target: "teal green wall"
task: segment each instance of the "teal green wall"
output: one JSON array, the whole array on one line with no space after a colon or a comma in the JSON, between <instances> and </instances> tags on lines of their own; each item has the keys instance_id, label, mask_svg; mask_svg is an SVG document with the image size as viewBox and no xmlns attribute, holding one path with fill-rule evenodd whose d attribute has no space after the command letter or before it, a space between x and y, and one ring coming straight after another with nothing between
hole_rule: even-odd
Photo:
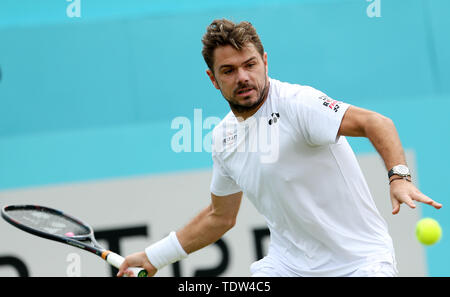
<instances>
[{"instance_id":1,"label":"teal green wall","mask_svg":"<svg viewBox=\"0 0 450 297\"><path fill-rule=\"evenodd\" d=\"M170 128L174 117L184 116L192 119L195 107L202 109L203 117L221 117L229 111L222 97L211 85L205 73L206 67L201 56L201 38L207 25L215 18L226 17L236 21L249 20L256 26L268 54L270 75L280 80L310 85L325 92L331 97L380 112L392 118L396 124L405 148L415 150L422 191L445 205L439 212L424 206L423 215L436 217L444 227L444 237L438 245L427 249L428 269L432 276L450 275L450 242L445 235L450 226L450 217L447 211L450 191L446 184L450 174L435 171L450 167L450 33L450 2L446 0L381 0L381 18L369 18L365 10L370 3L364 0L234 1L119 1L81 0L81 18L67 18L66 11L69 1L1 0L0 8L0 190L119 177L206 168L211 167L211 158L208 152L174 153L169 145L176 130ZM351 143L357 153L374 151L368 140L352 139Z\"/></svg>"}]
</instances>

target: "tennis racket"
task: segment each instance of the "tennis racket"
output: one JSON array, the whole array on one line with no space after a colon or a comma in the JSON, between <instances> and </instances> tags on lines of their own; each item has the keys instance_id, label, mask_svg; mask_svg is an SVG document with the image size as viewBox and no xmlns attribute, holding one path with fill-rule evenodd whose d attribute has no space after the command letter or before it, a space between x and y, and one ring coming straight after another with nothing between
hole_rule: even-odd
<instances>
[{"instance_id":1,"label":"tennis racket","mask_svg":"<svg viewBox=\"0 0 450 297\"><path fill-rule=\"evenodd\" d=\"M58 210L42 206L34 205L11 205L4 207L1 211L1 216L10 224L24 231L40 237L67 244L90 252L99 256L114 267L119 268L124 260L122 256L105 249L96 241L92 227L78 219L62 212ZM134 275L139 277L143 277L147 276L147 271L141 268L130 268Z\"/></svg>"}]
</instances>

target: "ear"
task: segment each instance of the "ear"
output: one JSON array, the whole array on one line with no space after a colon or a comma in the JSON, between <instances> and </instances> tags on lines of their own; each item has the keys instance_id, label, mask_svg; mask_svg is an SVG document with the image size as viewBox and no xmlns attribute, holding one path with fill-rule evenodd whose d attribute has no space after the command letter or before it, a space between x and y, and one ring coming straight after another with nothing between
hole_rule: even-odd
<instances>
[{"instance_id":1,"label":"ear","mask_svg":"<svg viewBox=\"0 0 450 297\"><path fill-rule=\"evenodd\" d=\"M212 83L216 89L220 89L220 88L216 80L213 72L209 69L207 69L206 72L210 79Z\"/></svg>"},{"instance_id":2,"label":"ear","mask_svg":"<svg viewBox=\"0 0 450 297\"><path fill-rule=\"evenodd\" d=\"M268 75L268 63L267 56L267 52L264 52L263 58L263 62L265 66L266 75Z\"/></svg>"}]
</instances>

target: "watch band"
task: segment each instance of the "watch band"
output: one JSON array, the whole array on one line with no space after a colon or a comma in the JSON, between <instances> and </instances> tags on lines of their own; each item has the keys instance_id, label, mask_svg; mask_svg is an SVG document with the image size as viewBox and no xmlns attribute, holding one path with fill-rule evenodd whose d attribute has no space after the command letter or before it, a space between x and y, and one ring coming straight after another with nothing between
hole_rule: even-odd
<instances>
[{"instance_id":1,"label":"watch band","mask_svg":"<svg viewBox=\"0 0 450 297\"><path fill-rule=\"evenodd\" d=\"M405 177L400 177L394 178L389 181L389 184L390 186L393 181L402 179L408 181L408 182L412 182L411 179L408 178L408 176L403 176Z\"/></svg>"},{"instance_id":2,"label":"watch band","mask_svg":"<svg viewBox=\"0 0 450 297\"><path fill-rule=\"evenodd\" d=\"M391 178L394 174L394 170L392 169L390 170L389 170L388 174L388 178Z\"/></svg>"}]
</instances>

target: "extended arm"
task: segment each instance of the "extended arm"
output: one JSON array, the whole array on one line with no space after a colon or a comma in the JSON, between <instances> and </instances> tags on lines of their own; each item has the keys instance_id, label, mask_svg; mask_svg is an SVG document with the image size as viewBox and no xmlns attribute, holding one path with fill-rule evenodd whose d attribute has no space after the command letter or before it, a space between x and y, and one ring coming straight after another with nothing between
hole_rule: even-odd
<instances>
[{"instance_id":1,"label":"extended arm","mask_svg":"<svg viewBox=\"0 0 450 297\"><path fill-rule=\"evenodd\" d=\"M242 192L224 196L217 196L211 193L211 204L203 210L183 228L176 232L176 238L184 253L189 254L209 245L215 242L219 239L230 229L234 226L242 198ZM143 251L126 257L118 272L117 276L122 276L125 274L132 274L127 267L142 267L147 270L149 276L153 276L157 272L157 268L151 262L145 251ZM158 248L153 251L158 252L162 248ZM157 258L161 255L152 255Z\"/></svg>"},{"instance_id":2,"label":"extended arm","mask_svg":"<svg viewBox=\"0 0 450 297\"><path fill-rule=\"evenodd\" d=\"M219 239L230 229L234 226L239 209L242 197L242 192L241 192L230 195L221 197L211 194L212 203L183 228L177 232L178 239L184 250L189 254L217 241Z\"/></svg>"},{"instance_id":3,"label":"extended arm","mask_svg":"<svg viewBox=\"0 0 450 297\"><path fill-rule=\"evenodd\" d=\"M351 106L344 115L338 134L344 136L367 137L371 142L384 161L386 169L389 170L396 165L402 164L406 164L406 160L403 148L395 126L392 120L375 112L360 108ZM417 201L431 205L437 209L442 208L441 204L434 201L430 198L420 192L412 183L402 179L398 180L394 176L390 178L392 182L390 189L391 200L393 209L392 213L397 214L400 209L400 204L405 203L412 208L416 207L413 201Z\"/></svg>"}]
</instances>

